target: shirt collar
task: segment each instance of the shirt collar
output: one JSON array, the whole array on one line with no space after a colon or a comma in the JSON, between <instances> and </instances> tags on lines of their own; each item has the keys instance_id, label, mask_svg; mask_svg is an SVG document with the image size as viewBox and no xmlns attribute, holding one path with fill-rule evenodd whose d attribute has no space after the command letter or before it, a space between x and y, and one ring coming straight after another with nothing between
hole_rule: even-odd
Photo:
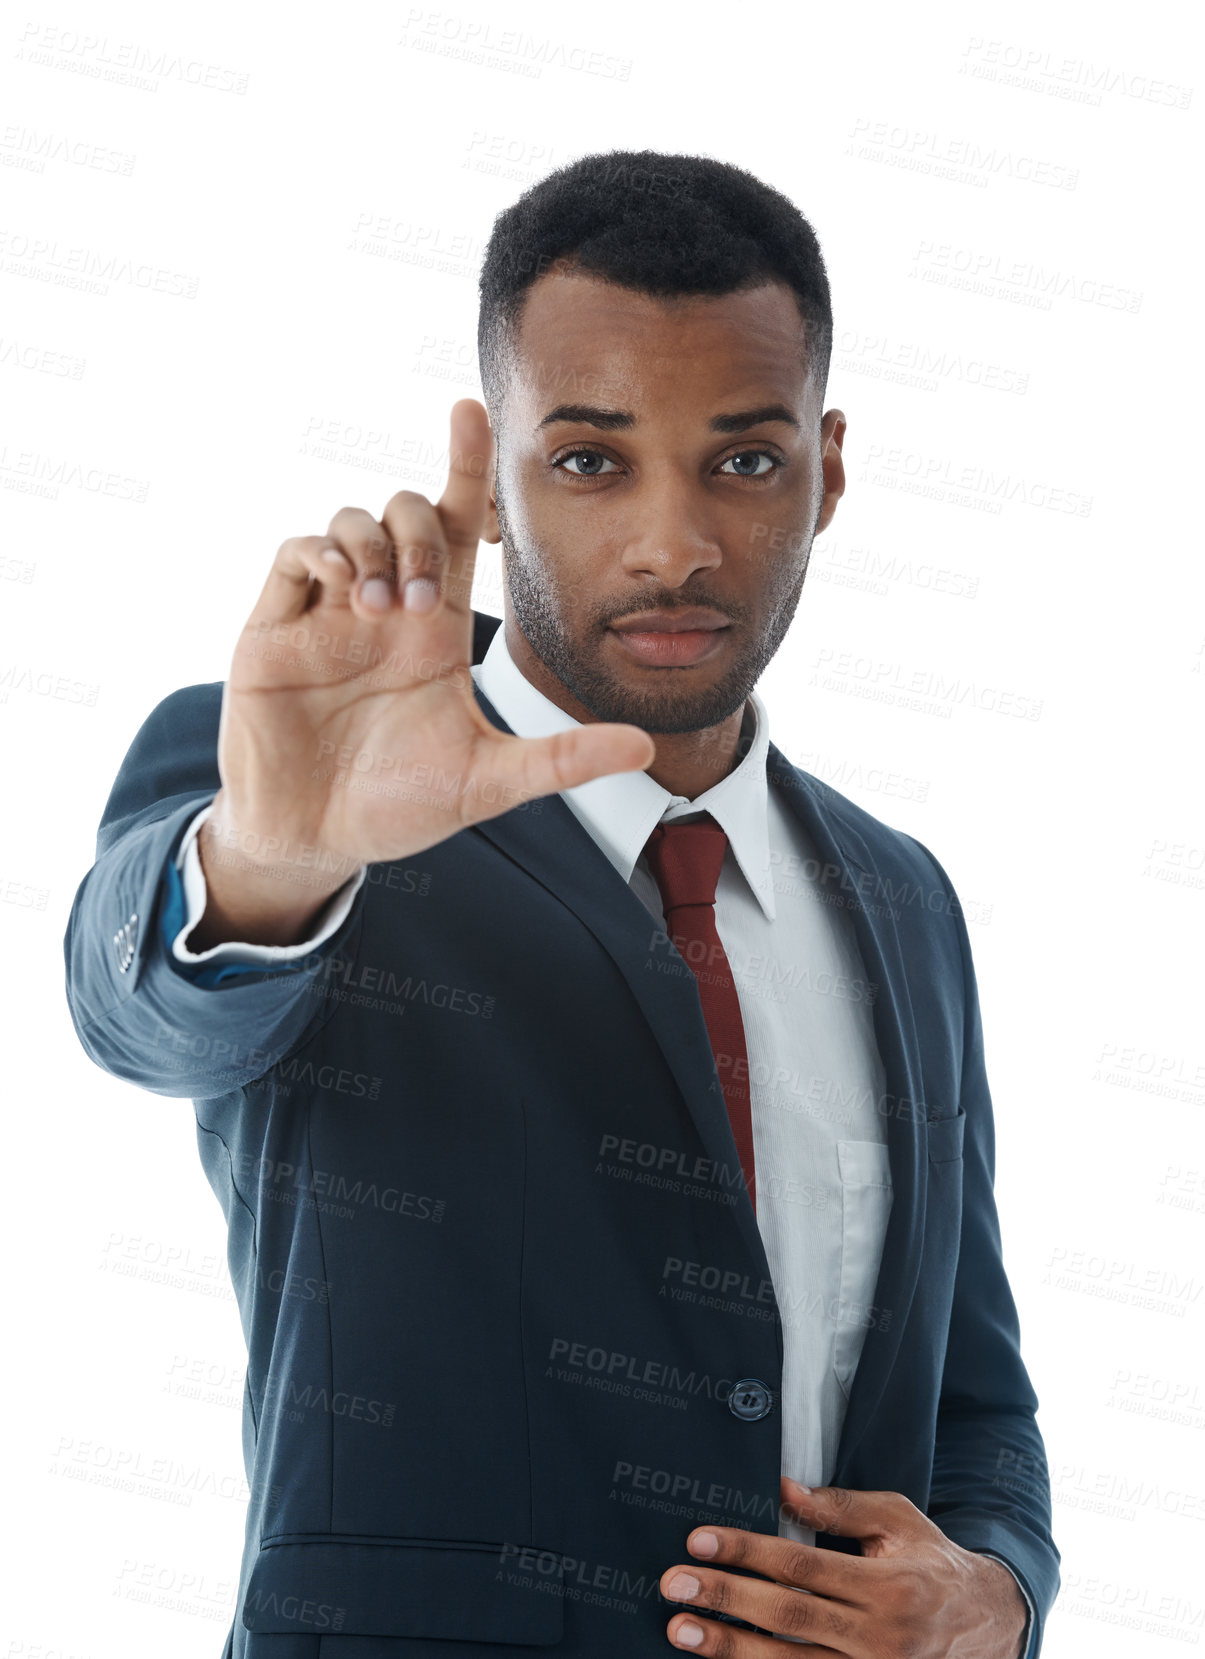
<instances>
[{"instance_id":1,"label":"shirt collar","mask_svg":"<svg viewBox=\"0 0 1205 1659\"><path fill-rule=\"evenodd\" d=\"M755 689L747 701L744 732L752 719L752 742L735 769L692 800L672 794L643 771L609 774L559 793L627 883L639 857L656 824L701 811L709 812L724 830L735 859L768 920L775 919L775 905L770 861L767 762L769 739L767 710ZM473 679L516 735L525 738L546 736L581 724L533 685L516 665L506 646L504 625L498 625L480 663L472 666Z\"/></svg>"}]
</instances>

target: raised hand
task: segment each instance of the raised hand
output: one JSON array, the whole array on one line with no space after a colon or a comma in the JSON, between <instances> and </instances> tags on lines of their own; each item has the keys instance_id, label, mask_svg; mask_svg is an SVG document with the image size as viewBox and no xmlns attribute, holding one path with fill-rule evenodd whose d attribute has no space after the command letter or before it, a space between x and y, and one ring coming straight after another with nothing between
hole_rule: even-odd
<instances>
[{"instance_id":1,"label":"raised hand","mask_svg":"<svg viewBox=\"0 0 1205 1659\"><path fill-rule=\"evenodd\" d=\"M188 943L195 951L215 937L252 937L230 931L235 915L271 938L292 930L363 863L407 858L519 803L608 774L647 767L656 752L651 737L632 724L590 723L542 738L525 739L501 732L478 709L471 676L473 616L470 600L477 546L487 519L494 444L483 404L466 398L452 406L449 480L438 503L407 489L391 497L379 522L362 508L344 507L332 518L326 534L290 538L282 544L237 645L223 695L218 758L222 785L201 839L211 907ZM303 846L319 853L301 894L280 878ZM218 845L239 852L233 860L214 856Z\"/></svg>"}]
</instances>

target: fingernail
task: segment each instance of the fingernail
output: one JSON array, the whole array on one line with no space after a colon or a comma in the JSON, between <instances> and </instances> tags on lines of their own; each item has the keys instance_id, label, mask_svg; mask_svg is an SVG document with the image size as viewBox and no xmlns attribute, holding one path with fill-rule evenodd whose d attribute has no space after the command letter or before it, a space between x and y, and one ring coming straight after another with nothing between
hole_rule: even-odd
<instances>
[{"instance_id":1,"label":"fingernail","mask_svg":"<svg viewBox=\"0 0 1205 1659\"><path fill-rule=\"evenodd\" d=\"M433 608L438 596L438 584L429 578L417 577L407 581L403 589L403 604L406 611L425 612Z\"/></svg>"},{"instance_id":2,"label":"fingernail","mask_svg":"<svg viewBox=\"0 0 1205 1659\"><path fill-rule=\"evenodd\" d=\"M718 1552L719 1542L716 1536L708 1532L701 1532L687 1542L691 1552L706 1557L712 1557Z\"/></svg>"},{"instance_id":3,"label":"fingernail","mask_svg":"<svg viewBox=\"0 0 1205 1659\"><path fill-rule=\"evenodd\" d=\"M382 578L374 577L365 580L360 589L361 602L371 609L385 610L392 604L392 586Z\"/></svg>"},{"instance_id":4,"label":"fingernail","mask_svg":"<svg viewBox=\"0 0 1205 1659\"><path fill-rule=\"evenodd\" d=\"M702 1628L696 1624L688 1621L678 1628L675 1639L679 1643L695 1648L701 1644L704 1634Z\"/></svg>"},{"instance_id":5,"label":"fingernail","mask_svg":"<svg viewBox=\"0 0 1205 1659\"><path fill-rule=\"evenodd\" d=\"M699 1581L691 1575L683 1573L676 1573L670 1581L666 1591L666 1598L674 1600L686 1600L691 1599L697 1594L700 1587Z\"/></svg>"},{"instance_id":6,"label":"fingernail","mask_svg":"<svg viewBox=\"0 0 1205 1659\"><path fill-rule=\"evenodd\" d=\"M326 562L346 568L350 568L350 561L342 551L334 547L323 550L322 559Z\"/></svg>"}]
</instances>

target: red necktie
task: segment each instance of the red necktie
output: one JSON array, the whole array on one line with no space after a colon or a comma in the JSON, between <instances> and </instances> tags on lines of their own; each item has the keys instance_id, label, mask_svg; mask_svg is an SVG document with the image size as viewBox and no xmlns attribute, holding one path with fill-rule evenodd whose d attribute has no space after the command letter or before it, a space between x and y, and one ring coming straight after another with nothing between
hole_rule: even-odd
<instances>
[{"instance_id":1,"label":"red necktie","mask_svg":"<svg viewBox=\"0 0 1205 1659\"><path fill-rule=\"evenodd\" d=\"M716 888L728 840L725 830L707 813L701 819L657 824L644 850L662 898L669 937L696 975L703 1013L750 1199L756 1209L754 1158L749 1073L743 1021L731 969L714 921Z\"/></svg>"}]
</instances>

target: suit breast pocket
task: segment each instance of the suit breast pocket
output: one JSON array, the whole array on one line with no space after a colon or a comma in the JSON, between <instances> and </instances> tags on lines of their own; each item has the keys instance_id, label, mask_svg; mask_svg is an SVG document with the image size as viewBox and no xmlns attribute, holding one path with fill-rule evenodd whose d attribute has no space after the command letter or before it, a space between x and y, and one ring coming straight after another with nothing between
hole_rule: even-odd
<instances>
[{"instance_id":1,"label":"suit breast pocket","mask_svg":"<svg viewBox=\"0 0 1205 1659\"><path fill-rule=\"evenodd\" d=\"M961 1245L964 1173L965 1109L960 1107L954 1114L930 1119L925 1126L925 1140L928 1162L924 1230L924 1260L921 1271L926 1276L932 1306L949 1307L952 1298Z\"/></svg>"},{"instance_id":2,"label":"suit breast pocket","mask_svg":"<svg viewBox=\"0 0 1205 1659\"><path fill-rule=\"evenodd\" d=\"M840 1300L835 1310L834 1367L839 1382L847 1397L867 1331L876 1316L873 1298L893 1196L888 1147L881 1142L837 1141L841 1191Z\"/></svg>"},{"instance_id":3,"label":"suit breast pocket","mask_svg":"<svg viewBox=\"0 0 1205 1659\"><path fill-rule=\"evenodd\" d=\"M926 1125L926 1141L929 1161L936 1164L953 1162L962 1159L966 1118L965 1110L960 1107L955 1115L930 1119Z\"/></svg>"}]
</instances>

